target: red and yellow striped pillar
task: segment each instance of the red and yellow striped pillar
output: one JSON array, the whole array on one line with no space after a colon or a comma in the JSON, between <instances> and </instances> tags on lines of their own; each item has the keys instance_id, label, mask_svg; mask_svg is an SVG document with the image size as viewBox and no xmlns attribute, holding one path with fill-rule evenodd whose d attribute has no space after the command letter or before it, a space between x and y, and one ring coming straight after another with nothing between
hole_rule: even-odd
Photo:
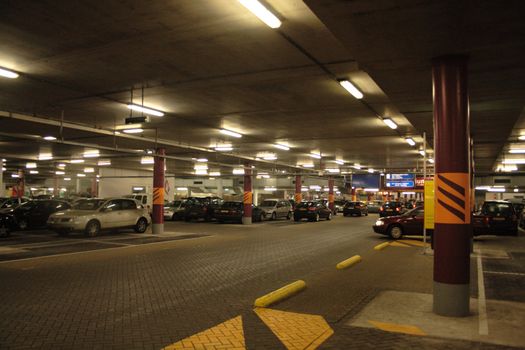
<instances>
[{"instance_id":1,"label":"red and yellow striped pillar","mask_svg":"<svg viewBox=\"0 0 525 350\"><path fill-rule=\"evenodd\" d=\"M357 199L356 191L355 187L352 187L351 196L352 196L352 200L354 203Z\"/></svg>"},{"instance_id":2,"label":"red and yellow striped pillar","mask_svg":"<svg viewBox=\"0 0 525 350\"><path fill-rule=\"evenodd\" d=\"M152 226L152 230L153 234L162 234L164 231L164 217L163 213L164 209L164 194L165 172L165 148L157 148L154 160L153 187L153 197Z\"/></svg>"},{"instance_id":3,"label":"red and yellow striped pillar","mask_svg":"<svg viewBox=\"0 0 525 350\"><path fill-rule=\"evenodd\" d=\"M463 56L447 56L436 58L432 62L433 88L434 98L435 180L435 212L434 251L434 272L433 309L436 314L455 317L467 316L469 312L470 286L470 245L471 233L470 218L471 182L470 173L470 143L469 106L467 86L467 58Z\"/></svg>"},{"instance_id":4,"label":"red and yellow striped pillar","mask_svg":"<svg viewBox=\"0 0 525 350\"><path fill-rule=\"evenodd\" d=\"M329 177L328 182L329 191L328 200L329 208L332 212L333 213L335 209L334 202L334 181L333 177Z\"/></svg>"},{"instance_id":5,"label":"red and yellow striped pillar","mask_svg":"<svg viewBox=\"0 0 525 350\"><path fill-rule=\"evenodd\" d=\"M295 184L295 193L294 200L295 198L295 203L300 203L302 200L302 182L301 175L296 175Z\"/></svg>"},{"instance_id":6,"label":"red and yellow striped pillar","mask_svg":"<svg viewBox=\"0 0 525 350\"><path fill-rule=\"evenodd\" d=\"M243 202L244 208L242 220L242 224L252 224L252 206L253 202L252 181L252 174L251 167L246 166L244 170L244 189Z\"/></svg>"}]
</instances>

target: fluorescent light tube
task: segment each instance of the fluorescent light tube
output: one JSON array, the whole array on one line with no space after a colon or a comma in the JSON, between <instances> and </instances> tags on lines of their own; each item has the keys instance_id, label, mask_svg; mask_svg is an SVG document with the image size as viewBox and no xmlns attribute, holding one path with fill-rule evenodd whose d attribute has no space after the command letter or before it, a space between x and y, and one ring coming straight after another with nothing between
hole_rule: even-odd
<instances>
[{"instance_id":1,"label":"fluorescent light tube","mask_svg":"<svg viewBox=\"0 0 525 350\"><path fill-rule=\"evenodd\" d=\"M370 173L374 173L375 170L373 168L369 168L368 171Z\"/></svg>"},{"instance_id":2,"label":"fluorescent light tube","mask_svg":"<svg viewBox=\"0 0 525 350\"><path fill-rule=\"evenodd\" d=\"M208 162L208 159L206 158L199 158L195 160L198 162Z\"/></svg>"},{"instance_id":3,"label":"fluorescent light tube","mask_svg":"<svg viewBox=\"0 0 525 350\"><path fill-rule=\"evenodd\" d=\"M509 153L514 154L525 154L525 149L511 149L510 148Z\"/></svg>"},{"instance_id":4,"label":"fluorescent light tube","mask_svg":"<svg viewBox=\"0 0 525 350\"><path fill-rule=\"evenodd\" d=\"M497 188L491 187L493 188L489 188L488 191L489 192L504 192L507 190L504 188Z\"/></svg>"},{"instance_id":5,"label":"fluorescent light tube","mask_svg":"<svg viewBox=\"0 0 525 350\"><path fill-rule=\"evenodd\" d=\"M86 177L86 175L82 173L78 173L77 176L78 177Z\"/></svg>"},{"instance_id":6,"label":"fluorescent light tube","mask_svg":"<svg viewBox=\"0 0 525 350\"><path fill-rule=\"evenodd\" d=\"M321 159L321 154L313 153L308 154L310 155L310 157L318 159Z\"/></svg>"},{"instance_id":7,"label":"fluorescent light tube","mask_svg":"<svg viewBox=\"0 0 525 350\"><path fill-rule=\"evenodd\" d=\"M34 162L30 162L26 163L26 168L29 169L33 169L37 168L37 164Z\"/></svg>"},{"instance_id":8,"label":"fluorescent light tube","mask_svg":"<svg viewBox=\"0 0 525 350\"><path fill-rule=\"evenodd\" d=\"M91 167L86 167L85 169L84 167L84 172L87 173L94 173L95 169Z\"/></svg>"},{"instance_id":9,"label":"fluorescent light tube","mask_svg":"<svg viewBox=\"0 0 525 350\"><path fill-rule=\"evenodd\" d=\"M517 159L507 159L502 161L502 164L525 164L525 159L523 158L519 158Z\"/></svg>"},{"instance_id":10,"label":"fluorescent light tube","mask_svg":"<svg viewBox=\"0 0 525 350\"><path fill-rule=\"evenodd\" d=\"M242 168L234 168L232 172L233 174L238 175L244 175L244 169Z\"/></svg>"},{"instance_id":11,"label":"fluorescent light tube","mask_svg":"<svg viewBox=\"0 0 525 350\"><path fill-rule=\"evenodd\" d=\"M208 175L207 169L196 169L195 171L195 175Z\"/></svg>"},{"instance_id":12,"label":"fluorescent light tube","mask_svg":"<svg viewBox=\"0 0 525 350\"><path fill-rule=\"evenodd\" d=\"M263 5L259 1L255 0L238 0L241 4L267 25L271 28L275 29L280 27L282 23L278 18Z\"/></svg>"},{"instance_id":13,"label":"fluorescent light tube","mask_svg":"<svg viewBox=\"0 0 525 350\"><path fill-rule=\"evenodd\" d=\"M208 168L209 167L205 164L197 164L194 166L194 170L207 170Z\"/></svg>"},{"instance_id":14,"label":"fluorescent light tube","mask_svg":"<svg viewBox=\"0 0 525 350\"><path fill-rule=\"evenodd\" d=\"M277 188L273 187L264 187L264 190L267 191L272 191L272 192L277 190Z\"/></svg>"},{"instance_id":15,"label":"fluorescent light tube","mask_svg":"<svg viewBox=\"0 0 525 350\"><path fill-rule=\"evenodd\" d=\"M219 146L215 147L215 150L218 151L232 151L233 149L234 148L230 145L231 146L224 145L223 146Z\"/></svg>"},{"instance_id":16,"label":"fluorescent light tube","mask_svg":"<svg viewBox=\"0 0 525 350\"><path fill-rule=\"evenodd\" d=\"M44 136L43 139L49 141L53 141L57 139L56 137L52 136Z\"/></svg>"},{"instance_id":17,"label":"fluorescent light tube","mask_svg":"<svg viewBox=\"0 0 525 350\"><path fill-rule=\"evenodd\" d=\"M209 176L219 176L222 174L218 171L213 171L209 173Z\"/></svg>"},{"instance_id":18,"label":"fluorescent light tube","mask_svg":"<svg viewBox=\"0 0 525 350\"><path fill-rule=\"evenodd\" d=\"M519 140L525 140L525 135L521 135L520 137L519 135Z\"/></svg>"},{"instance_id":19,"label":"fluorescent light tube","mask_svg":"<svg viewBox=\"0 0 525 350\"><path fill-rule=\"evenodd\" d=\"M424 150L420 150L419 153L421 156L425 156L425 151Z\"/></svg>"},{"instance_id":20,"label":"fluorescent light tube","mask_svg":"<svg viewBox=\"0 0 525 350\"><path fill-rule=\"evenodd\" d=\"M434 159L433 158L429 158L428 161L429 162L433 164L434 163Z\"/></svg>"},{"instance_id":21,"label":"fluorescent light tube","mask_svg":"<svg viewBox=\"0 0 525 350\"><path fill-rule=\"evenodd\" d=\"M242 134L229 130L225 129L220 129L220 133L230 136L238 138L241 138L242 136Z\"/></svg>"},{"instance_id":22,"label":"fluorescent light tube","mask_svg":"<svg viewBox=\"0 0 525 350\"><path fill-rule=\"evenodd\" d=\"M49 160L53 159L53 157L51 153L41 153L40 155L39 153L38 160Z\"/></svg>"},{"instance_id":23,"label":"fluorescent light tube","mask_svg":"<svg viewBox=\"0 0 525 350\"><path fill-rule=\"evenodd\" d=\"M282 150L286 150L286 151L290 150L290 147L287 146L282 144L273 144L274 147Z\"/></svg>"},{"instance_id":24,"label":"fluorescent light tube","mask_svg":"<svg viewBox=\"0 0 525 350\"><path fill-rule=\"evenodd\" d=\"M107 166L111 165L111 160L99 160L97 164L99 166Z\"/></svg>"},{"instance_id":25,"label":"fluorescent light tube","mask_svg":"<svg viewBox=\"0 0 525 350\"><path fill-rule=\"evenodd\" d=\"M65 176L64 181L71 181L71 178L70 177L66 177Z\"/></svg>"},{"instance_id":26,"label":"fluorescent light tube","mask_svg":"<svg viewBox=\"0 0 525 350\"><path fill-rule=\"evenodd\" d=\"M349 81L347 80L341 80L340 79L339 84L345 89L353 96L357 99L362 99L364 95Z\"/></svg>"},{"instance_id":27,"label":"fluorescent light tube","mask_svg":"<svg viewBox=\"0 0 525 350\"><path fill-rule=\"evenodd\" d=\"M83 157L86 158L95 158L100 156L99 150L88 150L83 153Z\"/></svg>"},{"instance_id":28,"label":"fluorescent light tube","mask_svg":"<svg viewBox=\"0 0 525 350\"><path fill-rule=\"evenodd\" d=\"M328 171L326 172L333 173L338 173L341 171L337 168L328 168L324 170Z\"/></svg>"},{"instance_id":29,"label":"fluorescent light tube","mask_svg":"<svg viewBox=\"0 0 525 350\"><path fill-rule=\"evenodd\" d=\"M84 160L82 159L73 159L69 161L71 162L69 163L76 164L84 163Z\"/></svg>"},{"instance_id":30,"label":"fluorescent light tube","mask_svg":"<svg viewBox=\"0 0 525 350\"><path fill-rule=\"evenodd\" d=\"M37 170L30 170L30 174L37 174L40 172Z\"/></svg>"},{"instance_id":31,"label":"fluorescent light tube","mask_svg":"<svg viewBox=\"0 0 525 350\"><path fill-rule=\"evenodd\" d=\"M411 146L415 146L416 143L415 142L412 138L408 137L404 139L406 140L405 141Z\"/></svg>"},{"instance_id":32,"label":"fluorescent light tube","mask_svg":"<svg viewBox=\"0 0 525 350\"><path fill-rule=\"evenodd\" d=\"M141 160L141 164L154 164L154 158L152 157L142 157Z\"/></svg>"},{"instance_id":33,"label":"fluorescent light tube","mask_svg":"<svg viewBox=\"0 0 525 350\"><path fill-rule=\"evenodd\" d=\"M340 165L344 165L344 161L342 160L335 160L335 164L336 163Z\"/></svg>"},{"instance_id":34,"label":"fluorescent light tube","mask_svg":"<svg viewBox=\"0 0 525 350\"><path fill-rule=\"evenodd\" d=\"M365 188L364 191L367 192L377 192L380 190L377 188Z\"/></svg>"},{"instance_id":35,"label":"fluorescent light tube","mask_svg":"<svg viewBox=\"0 0 525 350\"><path fill-rule=\"evenodd\" d=\"M122 130L124 133L129 134L136 134L144 132L145 131L141 128L133 128L131 129L126 129Z\"/></svg>"},{"instance_id":36,"label":"fluorescent light tube","mask_svg":"<svg viewBox=\"0 0 525 350\"><path fill-rule=\"evenodd\" d=\"M189 189L186 187L177 187L176 190L179 191L186 191Z\"/></svg>"},{"instance_id":37,"label":"fluorescent light tube","mask_svg":"<svg viewBox=\"0 0 525 350\"><path fill-rule=\"evenodd\" d=\"M384 123L392 129L397 129L398 125L390 118L385 118L383 119L382 119Z\"/></svg>"},{"instance_id":38,"label":"fluorescent light tube","mask_svg":"<svg viewBox=\"0 0 525 350\"><path fill-rule=\"evenodd\" d=\"M58 175L65 175L65 172L63 171L56 171L55 174Z\"/></svg>"},{"instance_id":39,"label":"fluorescent light tube","mask_svg":"<svg viewBox=\"0 0 525 350\"><path fill-rule=\"evenodd\" d=\"M161 117L164 116L164 112L150 108L139 105L133 104L128 104L127 107L132 110L141 112L145 114L150 115Z\"/></svg>"},{"instance_id":40,"label":"fluorescent light tube","mask_svg":"<svg viewBox=\"0 0 525 350\"><path fill-rule=\"evenodd\" d=\"M8 70L4 68L0 68L0 76L7 78L14 79L19 77L19 74L12 71Z\"/></svg>"},{"instance_id":41,"label":"fluorescent light tube","mask_svg":"<svg viewBox=\"0 0 525 350\"><path fill-rule=\"evenodd\" d=\"M307 168L313 168L314 166L314 164L302 164L302 167Z\"/></svg>"},{"instance_id":42,"label":"fluorescent light tube","mask_svg":"<svg viewBox=\"0 0 525 350\"><path fill-rule=\"evenodd\" d=\"M362 169L361 168L360 164L359 163L355 163L353 166L353 168L354 168L358 170Z\"/></svg>"}]
</instances>

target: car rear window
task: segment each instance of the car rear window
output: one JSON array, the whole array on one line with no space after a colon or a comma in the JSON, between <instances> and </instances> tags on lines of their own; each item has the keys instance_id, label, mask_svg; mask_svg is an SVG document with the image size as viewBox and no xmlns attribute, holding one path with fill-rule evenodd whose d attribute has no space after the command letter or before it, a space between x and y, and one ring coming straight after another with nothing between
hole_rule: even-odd
<instances>
[{"instance_id":1,"label":"car rear window","mask_svg":"<svg viewBox=\"0 0 525 350\"><path fill-rule=\"evenodd\" d=\"M394 208L399 207L402 205L398 202L387 202L382 205L386 208Z\"/></svg>"},{"instance_id":2,"label":"car rear window","mask_svg":"<svg viewBox=\"0 0 525 350\"><path fill-rule=\"evenodd\" d=\"M276 205L277 201L273 200L266 200L262 202L261 206L266 207L272 207Z\"/></svg>"},{"instance_id":3,"label":"car rear window","mask_svg":"<svg viewBox=\"0 0 525 350\"><path fill-rule=\"evenodd\" d=\"M315 206L318 204L315 202L302 202L297 205L297 208L306 208Z\"/></svg>"},{"instance_id":4,"label":"car rear window","mask_svg":"<svg viewBox=\"0 0 525 350\"><path fill-rule=\"evenodd\" d=\"M514 214L514 212L511 204L503 203L484 203L482 209L482 213L486 215L505 215L505 216Z\"/></svg>"},{"instance_id":5,"label":"car rear window","mask_svg":"<svg viewBox=\"0 0 525 350\"><path fill-rule=\"evenodd\" d=\"M221 207L224 208L233 208L237 209L242 208L243 203L241 202L224 202Z\"/></svg>"},{"instance_id":6,"label":"car rear window","mask_svg":"<svg viewBox=\"0 0 525 350\"><path fill-rule=\"evenodd\" d=\"M347 202L345 205L345 207L349 208L353 208L356 204L356 202Z\"/></svg>"}]
</instances>

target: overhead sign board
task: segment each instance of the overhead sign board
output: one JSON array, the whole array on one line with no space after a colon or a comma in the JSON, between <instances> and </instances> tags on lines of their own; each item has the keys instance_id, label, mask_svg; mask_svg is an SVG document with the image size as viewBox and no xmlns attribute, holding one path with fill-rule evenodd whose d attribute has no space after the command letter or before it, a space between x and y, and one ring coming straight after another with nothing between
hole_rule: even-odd
<instances>
[{"instance_id":1,"label":"overhead sign board","mask_svg":"<svg viewBox=\"0 0 525 350\"><path fill-rule=\"evenodd\" d=\"M372 174L356 174L352 175L352 187L359 188L379 188L380 182L380 175Z\"/></svg>"},{"instance_id":2,"label":"overhead sign board","mask_svg":"<svg viewBox=\"0 0 525 350\"><path fill-rule=\"evenodd\" d=\"M413 188L414 186L414 181L398 181L394 182L388 181L386 183L386 187L397 188Z\"/></svg>"},{"instance_id":3,"label":"overhead sign board","mask_svg":"<svg viewBox=\"0 0 525 350\"><path fill-rule=\"evenodd\" d=\"M414 180L414 174L406 173L402 174L386 174L386 179L388 180L397 181L410 180Z\"/></svg>"}]
</instances>

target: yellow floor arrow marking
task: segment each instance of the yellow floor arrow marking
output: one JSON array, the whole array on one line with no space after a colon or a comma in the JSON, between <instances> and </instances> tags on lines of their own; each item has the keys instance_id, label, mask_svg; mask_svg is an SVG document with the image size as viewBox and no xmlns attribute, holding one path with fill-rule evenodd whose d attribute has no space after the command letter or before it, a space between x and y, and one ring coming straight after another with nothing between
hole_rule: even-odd
<instances>
[{"instance_id":1,"label":"yellow floor arrow marking","mask_svg":"<svg viewBox=\"0 0 525 350\"><path fill-rule=\"evenodd\" d=\"M334 332L322 316L288 312L264 308L256 308L254 311L260 318L282 342L288 350L295 349L307 349L311 350L315 349L330 337Z\"/></svg>"},{"instance_id":2,"label":"yellow floor arrow marking","mask_svg":"<svg viewBox=\"0 0 525 350\"><path fill-rule=\"evenodd\" d=\"M376 321L369 320L368 322L373 325L377 328L389 332L402 333L406 334L413 335L425 336L427 334L417 326L388 323Z\"/></svg>"},{"instance_id":3,"label":"yellow floor arrow marking","mask_svg":"<svg viewBox=\"0 0 525 350\"><path fill-rule=\"evenodd\" d=\"M246 350L243 328L242 317L238 316L211 328L191 336L173 344L167 346L162 350L178 350L201 349L221 349L242 350Z\"/></svg>"}]
</instances>

